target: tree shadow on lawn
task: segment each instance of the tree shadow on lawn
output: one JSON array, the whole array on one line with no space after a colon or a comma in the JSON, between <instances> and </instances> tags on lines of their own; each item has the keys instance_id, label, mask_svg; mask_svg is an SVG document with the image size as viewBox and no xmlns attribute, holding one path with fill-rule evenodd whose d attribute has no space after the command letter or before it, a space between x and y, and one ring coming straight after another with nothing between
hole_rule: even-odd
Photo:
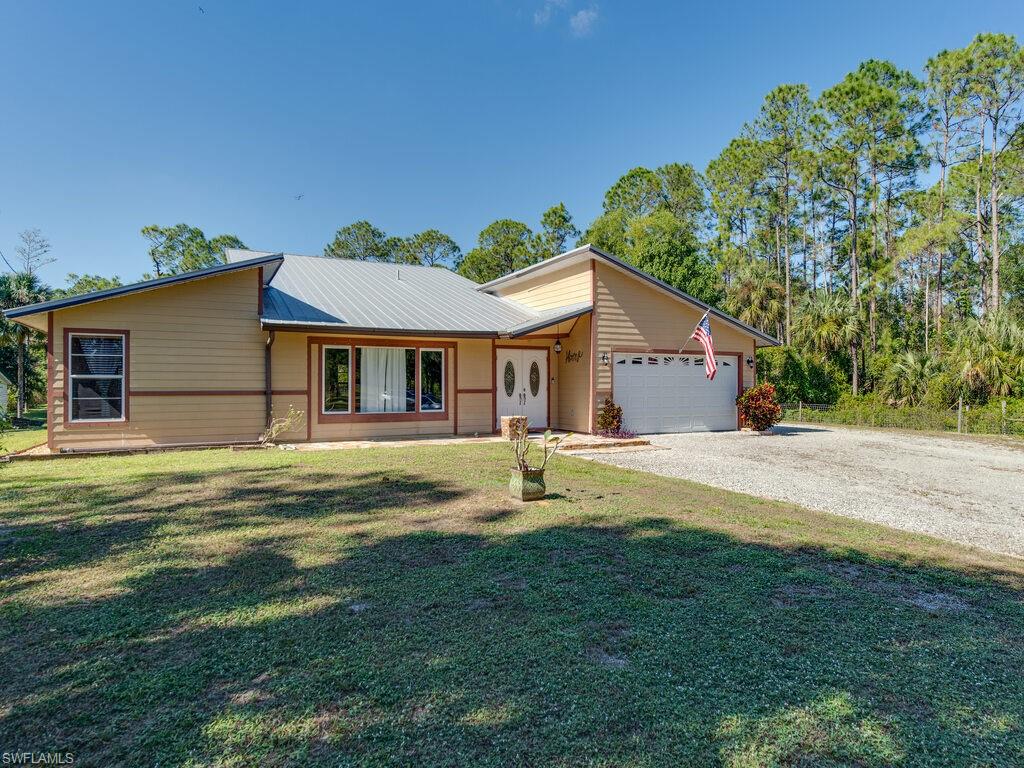
<instances>
[{"instance_id":1,"label":"tree shadow on lawn","mask_svg":"<svg viewBox=\"0 0 1024 768\"><path fill-rule=\"evenodd\" d=\"M3 494L10 507L0 519L0 567L5 576L84 566L117 554L143 548L147 539L162 539L169 525L191 534L258 530L259 524L291 519L314 520L349 514L362 521L389 511L451 503L466 495L455 483L437 483L414 473L374 472L349 474L306 471L297 476L292 467L236 469L217 478L202 472L155 473L124 485L72 482L55 489L52 484L21 484Z\"/></svg>"},{"instance_id":2,"label":"tree shadow on lawn","mask_svg":"<svg viewBox=\"0 0 1024 768\"><path fill-rule=\"evenodd\" d=\"M600 763L765 765L1020 764L1024 759L1021 671L1024 665L1024 602L1020 590L948 571L904 570L892 563L855 562L818 550L763 546L656 517L626 525L574 524L495 533L411 529L391 536L372 531L374 508L345 544L329 545L313 565L294 539L267 537L205 567L163 566L125 578L122 593L59 605L35 605L15 599L0 607L0 748L71 750L82 764L340 764L479 765ZM433 499L453 491L414 482L416 495Z\"/></svg>"}]
</instances>

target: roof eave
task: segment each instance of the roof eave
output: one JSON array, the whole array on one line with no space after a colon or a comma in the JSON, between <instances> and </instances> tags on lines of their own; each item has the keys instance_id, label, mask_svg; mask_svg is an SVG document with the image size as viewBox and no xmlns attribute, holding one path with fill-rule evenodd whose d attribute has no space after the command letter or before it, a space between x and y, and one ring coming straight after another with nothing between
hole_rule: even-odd
<instances>
[{"instance_id":1,"label":"roof eave","mask_svg":"<svg viewBox=\"0 0 1024 768\"><path fill-rule=\"evenodd\" d=\"M271 265L276 268L284 258L279 253L250 260L218 265L204 269L132 284L24 306L3 310L4 316L11 320L58 310L160 288L252 268ZM265 272L264 285L269 280Z\"/></svg>"},{"instance_id":2,"label":"roof eave","mask_svg":"<svg viewBox=\"0 0 1024 768\"><path fill-rule=\"evenodd\" d=\"M589 313L593 311L592 304L572 311L552 317L542 319L525 327L521 327L503 332L499 337L511 339L523 337L529 334L576 318Z\"/></svg>"},{"instance_id":3,"label":"roof eave","mask_svg":"<svg viewBox=\"0 0 1024 768\"><path fill-rule=\"evenodd\" d=\"M261 318L261 328L267 330L301 332L317 332L337 334L357 335L412 337L490 338L499 338L499 333L495 331L480 331L429 329L412 329L369 327L362 327L336 323L314 323L303 321L284 321L275 319Z\"/></svg>"},{"instance_id":4,"label":"roof eave","mask_svg":"<svg viewBox=\"0 0 1024 768\"><path fill-rule=\"evenodd\" d=\"M723 312L714 308L702 301L640 270L621 259L594 246L587 244L478 286L478 290L486 291L510 281L526 277L588 252L627 272L668 292L679 298L707 311L713 316L738 328L754 337L756 346L778 346L782 343L777 339Z\"/></svg>"}]
</instances>

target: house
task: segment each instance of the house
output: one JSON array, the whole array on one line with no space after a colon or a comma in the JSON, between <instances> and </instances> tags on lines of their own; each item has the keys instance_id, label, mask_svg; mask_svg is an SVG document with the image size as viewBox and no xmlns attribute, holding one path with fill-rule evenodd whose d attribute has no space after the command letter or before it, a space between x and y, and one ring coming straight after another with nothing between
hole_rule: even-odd
<instances>
[{"instance_id":1,"label":"house","mask_svg":"<svg viewBox=\"0 0 1024 768\"><path fill-rule=\"evenodd\" d=\"M487 434L496 430L503 415L527 414L530 425L593 433L599 406L609 396L623 407L626 427L641 432L736 429L736 394L754 383L755 347L776 344L776 340L713 308L710 313L719 369L713 382L705 379L701 349L687 338L708 306L596 248L585 245L480 286L446 269L232 250L222 266L8 310L6 316L47 334L49 447L53 451L250 442L259 436L271 419L292 411L299 415L279 439L291 441L328 441L416 435Z\"/></svg>"},{"instance_id":2,"label":"house","mask_svg":"<svg viewBox=\"0 0 1024 768\"><path fill-rule=\"evenodd\" d=\"M10 391L14 388L14 384L0 370L0 422L5 418L8 410L8 401Z\"/></svg>"}]
</instances>

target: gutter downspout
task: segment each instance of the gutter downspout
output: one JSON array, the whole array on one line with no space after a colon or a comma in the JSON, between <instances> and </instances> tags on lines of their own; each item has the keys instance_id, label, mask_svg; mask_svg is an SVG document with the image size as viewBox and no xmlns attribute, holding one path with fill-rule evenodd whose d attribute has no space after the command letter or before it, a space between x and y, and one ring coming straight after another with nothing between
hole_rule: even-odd
<instances>
[{"instance_id":1,"label":"gutter downspout","mask_svg":"<svg viewBox=\"0 0 1024 768\"><path fill-rule=\"evenodd\" d=\"M268 338L265 347L265 419L267 428L271 427L272 415L272 374L271 351L276 335L275 331L271 330L268 334Z\"/></svg>"}]
</instances>

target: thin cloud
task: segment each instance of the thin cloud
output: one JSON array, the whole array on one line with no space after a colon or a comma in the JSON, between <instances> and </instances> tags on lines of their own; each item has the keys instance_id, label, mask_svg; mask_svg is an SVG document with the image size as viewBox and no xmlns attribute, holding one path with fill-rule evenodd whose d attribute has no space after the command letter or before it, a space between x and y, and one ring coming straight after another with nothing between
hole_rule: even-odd
<instances>
[{"instance_id":1,"label":"thin cloud","mask_svg":"<svg viewBox=\"0 0 1024 768\"><path fill-rule=\"evenodd\" d=\"M555 12L563 9L567 6L568 0L546 0L540 9L535 11L533 17L534 24L537 26L544 26L549 23Z\"/></svg>"},{"instance_id":2,"label":"thin cloud","mask_svg":"<svg viewBox=\"0 0 1024 768\"><path fill-rule=\"evenodd\" d=\"M569 22L570 30L573 36L578 37L585 37L591 34L599 16L598 10L596 6L578 11L570 17Z\"/></svg>"}]
</instances>

